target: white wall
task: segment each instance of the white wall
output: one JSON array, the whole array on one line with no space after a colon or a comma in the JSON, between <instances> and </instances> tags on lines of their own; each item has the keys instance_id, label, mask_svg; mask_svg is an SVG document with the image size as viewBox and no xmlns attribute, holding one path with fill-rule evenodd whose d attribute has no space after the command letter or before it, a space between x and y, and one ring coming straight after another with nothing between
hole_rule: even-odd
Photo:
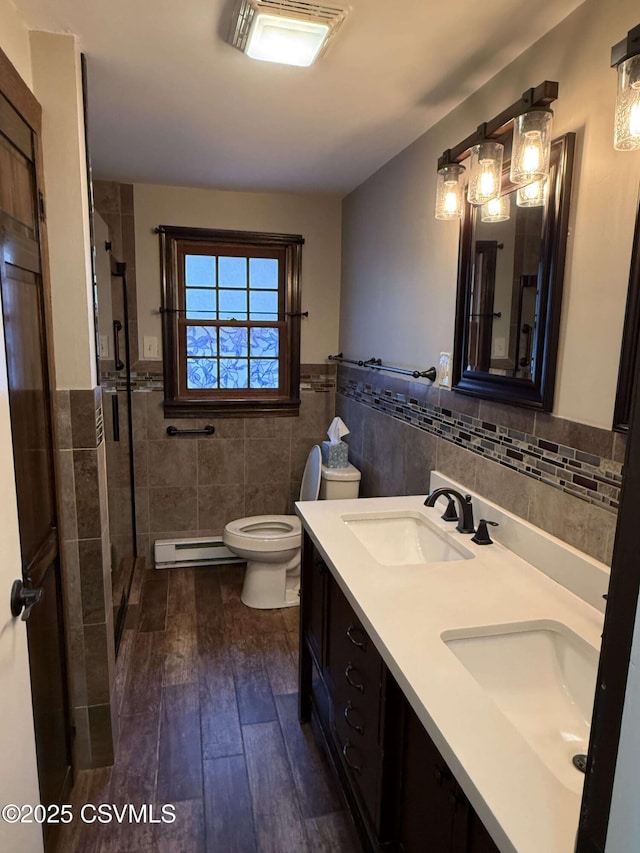
<instances>
[{"instance_id":1,"label":"white wall","mask_svg":"<svg viewBox=\"0 0 640 853\"><path fill-rule=\"evenodd\" d=\"M346 199L343 208L343 258L340 348L353 357L368 357L372 352L397 365L425 368L437 362L440 351L450 351L453 343L458 237L458 224L433 219L437 156L515 100L527 89L547 79L560 81L560 96L555 105L554 135L576 131L577 145L554 412L564 417L602 427L611 427L640 170L640 154L614 152L612 141L616 75L610 67L610 48L638 23L637 0L588 0L575 12L423 136L393 159Z\"/></svg>"},{"instance_id":2,"label":"white wall","mask_svg":"<svg viewBox=\"0 0 640 853\"><path fill-rule=\"evenodd\" d=\"M11 0L0 0L0 46L27 85L32 88L31 63L28 30L25 22L20 16Z\"/></svg>"},{"instance_id":3,"label":"white wall","mask_svg":"<svg viewBox=\"0 0 640 853\"><path fill-rule=\"evenodd\" d=\"M302 277L301 281L302 311L309 310L309 318L302 320L301 359L303 363L324 362L328 354L337 352L340 293L341 200L337 195L237 192L137 184L134 188L136 252L136 275L138 304L139 352L143 353L143 336L150 335L161 338L161 326L158 311L161 298L159 248L159 238L152 230L160 224L168 225L300 234L305 238L302 255Z\"/></svg>"},{"instance_id":4,"label":"white wall","mask_svg":"<svg viewBox=\"0 0 640 853\"><path fill-rule=\"evenodd\" d=\"M61 389L90 389L96 385L96 370L89 221L80 56L74 36L32 31L30 35L33 70L33 90L43 109L42 138L46 203L57 387Z\"/></svg>"}]
</instances>

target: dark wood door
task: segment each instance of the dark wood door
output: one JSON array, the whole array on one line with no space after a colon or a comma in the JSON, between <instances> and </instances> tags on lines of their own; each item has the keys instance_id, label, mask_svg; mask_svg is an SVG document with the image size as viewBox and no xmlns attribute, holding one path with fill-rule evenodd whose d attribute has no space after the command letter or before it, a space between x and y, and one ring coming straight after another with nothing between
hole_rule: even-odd
<instances>
[{"instance_id":1,"label":"dark wood door","mask_svg":"<svg viewBox=\"0 0 640 853\"><path fill-rule=\"evenodd\" d=\"M59 543L57 527L49 368L40 241L41 237L40 208L36 175L38 141L34 129L25 122L4 95L0 94L0 276L19 524L23 579L26 585L44 590L44 596L29 614L27 628L38 772L41 800L45 804L61 802L71 787L70 728L67 690Z\"/></svg>"}]
</instances>

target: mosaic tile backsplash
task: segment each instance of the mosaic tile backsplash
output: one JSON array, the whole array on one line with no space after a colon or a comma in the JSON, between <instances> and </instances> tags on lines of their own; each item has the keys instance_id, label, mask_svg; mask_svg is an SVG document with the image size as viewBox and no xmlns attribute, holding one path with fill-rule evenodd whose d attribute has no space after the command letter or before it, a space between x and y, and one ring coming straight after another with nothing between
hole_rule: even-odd
<instances>
[{"instance_id":1,"label":"mosaic tile backsplash","mask_svg":"<svg viewBox=\"0 0 640 853\"><path fill-rule=\"evenodd\" d=\"M307 391L326 392L336 390L336 366L319 364L301 364L300 391ZM156 371L143 370L141 371L132 371L131 377L132 385L132 390L162 390L164 386L162 370ZM101 382L102 390L126 390L126 377L124 372L108 371L102 371Z\"/></svg>"},{"instance_id":2,"label":"mosaic tile backsplash","mask_svg":"<svg viewBox=\"0 0 640 853\"><path fill-rule=\"evenodd\" d=\"M594 454L498 423L464 413L455 409L463 400L452 392L443 392L436 397L437 403L411 396L416 383L393 383L376 381L367 373L341 368L338 373L338 393L357 402L430 433L519 473L549 485L613 513L617 513L623 470L622 463L611 458Z\"/></svg>"}]
</instances>

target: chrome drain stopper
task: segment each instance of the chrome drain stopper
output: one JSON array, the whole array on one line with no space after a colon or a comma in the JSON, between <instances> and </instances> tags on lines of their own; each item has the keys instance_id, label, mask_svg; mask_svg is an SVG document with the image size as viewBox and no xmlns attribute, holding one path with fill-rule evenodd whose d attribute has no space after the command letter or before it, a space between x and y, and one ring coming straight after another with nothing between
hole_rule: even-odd
<instances>
[{"instance_id":1,"label":"chrome drain stopper","mask_svg":"<svg viewBox=\"0 0 640 853\"><path fill-rule=\"evenodd\" d=\"M572 763L580 772L584 773L586 772L587 756L586 754L577 754L572 757Z\"/></svg>"}]
</instances>

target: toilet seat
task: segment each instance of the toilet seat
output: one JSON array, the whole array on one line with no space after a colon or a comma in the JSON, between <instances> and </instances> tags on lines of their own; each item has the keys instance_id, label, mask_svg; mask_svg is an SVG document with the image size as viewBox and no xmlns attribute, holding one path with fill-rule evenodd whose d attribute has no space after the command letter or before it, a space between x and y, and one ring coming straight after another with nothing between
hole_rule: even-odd
<instances>
[{"instance_id":1,"label":"toilet seat","mask_svg":"<svg viewBox=\"0 0 640 853\"><path fill-rule=\"evenodd\" d=\"M302 529L301 521L297 516L281 515L265 515L241 518L228 523L225 527L224 540L228 547L250 548L265 552L273 552L299 548L301 543Z\"/></svg>"},{"instance_id":2,"label":"toilet seat","mask_svg":"<svg viewBox=\"0 0 640 853\"><path fill-rule=\"evenodd\" d=\"M295 606L299 604L301 547L302 543L302 523L296 515L261 515L241 518L227 523L223 533L223 541L232 552L246 560L247 564L241 597L241 601L249 607L260 609L270 609ZM321 448L316 445L310 451L303 474L300 493L300 501L314 501L318 499L321 483Z\"/></svg>"},{"instance_id":3,"label":"toilet seat","mask_svg":"<svg viewBox=\"0 0 640 853\"><path fill-rule=\"evenodd\" d=\"M321 450L319 445L315 445L311 450L308 456L302 478L299 501L317 501L320 489L322 464L321 457Z\"/></svg>"}]
</instances>

